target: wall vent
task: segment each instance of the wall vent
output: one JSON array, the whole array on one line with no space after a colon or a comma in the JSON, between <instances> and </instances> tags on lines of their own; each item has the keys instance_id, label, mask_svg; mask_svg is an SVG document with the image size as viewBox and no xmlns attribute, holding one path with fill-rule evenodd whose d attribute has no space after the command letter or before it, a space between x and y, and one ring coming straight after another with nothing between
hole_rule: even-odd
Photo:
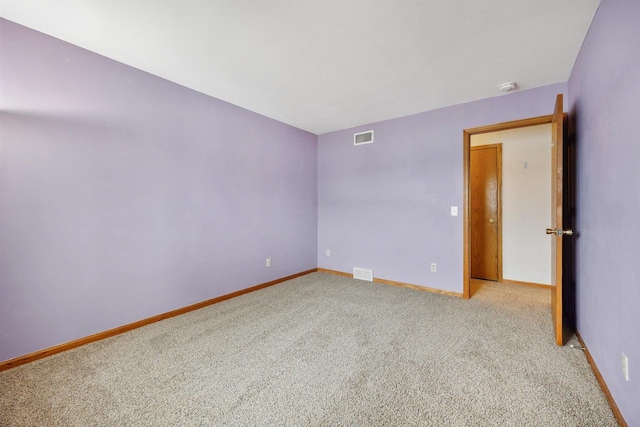
<instances>
[{"instance_id":1,"label":"wall vent","mask_svg":"<svg viewBox=\"0 0 640 427\"><path fill-rule=\"evenodd\" d=\"M354 145L360 145L372 143L374 142L374 132L375 131L371 130L369 131L357 133L354 134Z\"/></svg>"},{"instance_id":2,"label":"wall vent","mask_svg":"<svg viewBox=\"0 0 640 427\"><path fill-rule=\"evenodd\" d=\"M373 280L373 274L372 270L363 269L361 268L355 268L354 266L353 273L353 278L356 279L368 281L372 282Z\"/></svg>"}]
</instances>

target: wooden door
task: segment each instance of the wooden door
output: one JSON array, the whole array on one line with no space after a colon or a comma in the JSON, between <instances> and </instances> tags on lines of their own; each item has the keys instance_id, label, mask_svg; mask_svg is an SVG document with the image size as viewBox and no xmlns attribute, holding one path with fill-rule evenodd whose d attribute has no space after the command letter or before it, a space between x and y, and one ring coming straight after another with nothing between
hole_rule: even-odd
<instances>
[{"instance_id":1,"label":"wooden door","mask_svg":"<svg viewBox=\"0 0 640 427\"><path fill-rule=\"evenodd\" d=\"M552 188L551 228L546 230L546 233L551 235L552 263L552 287L551 308L556 344L561 346L564 344L563 327L563 237L572 234L572 230L563 230L563 185L564 143L563 139L564 129L563 95L559 94L557 97L552 120L552 161L551 174Z\"/></svg>"},{"instance_id":2,"label":"wooden door","mask_svg":"<svg viewBox=\"0 0 640 427\"><path fill-rule=\"evenodd\" d=\"M500 280L501 272L501 240L500 236L501 220L500 214L502 154L502 144L493 144L473 147L470 150L470 180L471 256L470 276L474 278L496 281Z\"/></svg>"}]
</instances>

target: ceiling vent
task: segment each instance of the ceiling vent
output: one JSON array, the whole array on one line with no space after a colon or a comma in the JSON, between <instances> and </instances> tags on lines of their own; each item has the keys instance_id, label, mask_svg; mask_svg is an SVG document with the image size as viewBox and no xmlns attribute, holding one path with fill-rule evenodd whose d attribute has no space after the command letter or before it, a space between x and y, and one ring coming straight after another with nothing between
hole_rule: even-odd
<instances>
[{"instance_id":1,"label":"ceiling vent","mask_svg":"<svg viewBox=\"0 0 640 427\"><path fill-rule=\"evenodd\" d=\"M354 134L354 145L361 145L366 144L373 143L374 139L374 132L375 131L371 130L370 131L362 132Z\"/></svg>"},{"instance_id":2,"label":"ceiling vent","mask_svg":"<svg viewBox=\"0 0 640 427\"><path fill-rule=\"evenodd\" d=\"M356 279L368 281L372 282L373 280L373 274L372 270L363 269L361 268L355 268L354 266L353 273L353 278Z\"/></svg>"}]
</instances>

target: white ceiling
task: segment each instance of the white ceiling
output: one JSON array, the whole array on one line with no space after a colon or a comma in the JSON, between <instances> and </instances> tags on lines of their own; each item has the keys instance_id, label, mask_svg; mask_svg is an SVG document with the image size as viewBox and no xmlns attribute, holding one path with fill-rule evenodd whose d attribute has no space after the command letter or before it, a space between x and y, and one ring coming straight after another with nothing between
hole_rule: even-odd
<instances>
[{"instance_id":1,"label":"white ceiling","mask_svg":"<svg viewBox=\"0 0 640 427\"><path fill-rule=\"evenodd\" d=\"M520 90L566 81L600 0L273 0L179 0L9 1L1 0L0 16L201 92L317 134L498 95L498 83L517 80Z\"/></svg>"}]
</instances>

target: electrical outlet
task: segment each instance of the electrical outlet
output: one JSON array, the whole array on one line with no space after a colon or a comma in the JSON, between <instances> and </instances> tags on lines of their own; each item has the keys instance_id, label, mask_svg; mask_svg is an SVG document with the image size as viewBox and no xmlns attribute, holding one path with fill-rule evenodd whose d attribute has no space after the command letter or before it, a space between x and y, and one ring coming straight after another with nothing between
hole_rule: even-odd
<instances>
[{"instance_id":1,"label":"electrical outlet","mask_svg":"<svg viewBox=\"0 0 640 427\"><path fill-rule=\"evenodd\" d=\"M451 216L457 216L458 214L458 210L457 206L451 206Z\"/></svg>"},{"instance_id":2,"label":"electrical outlet","mask_svg":"<svg viewBox=\"0 0 640 427\"><path fill-rule=\"evenodd\" d=\"M271 267L272 263L272 262L271 258L267 258L266 261L266 267Z\"/></svg>"},{"instance_id":3,"label":"electrical outlet","mask_svg":"<svg viewBox=\"0 0 640 427\"><path fill-rule=\"evenodd\" d=\"M622 371L624 376L624 380L629 381L629 373L628 358L623 352L622 355Z\"/></svg>"},{"instance_id":4,"label":"electrical outlet","mask_svg":"<svg viewBox=\"0 0 640 427\"><path fill-rule=\"evenodd\" d=\"M330 249L326 249L326 255L328 258L331 254Z\"/></svg>"},{"instance_id":5,"label":"electrical outlet","mask_svg":"<svg viewBox=\"0 0 640 427\"><path fill-rule=\"evenodd\" d=\"M436 272L437 270L437 264L435 263L431 263L431 272Z\"/></svg>"}]
</instances>

